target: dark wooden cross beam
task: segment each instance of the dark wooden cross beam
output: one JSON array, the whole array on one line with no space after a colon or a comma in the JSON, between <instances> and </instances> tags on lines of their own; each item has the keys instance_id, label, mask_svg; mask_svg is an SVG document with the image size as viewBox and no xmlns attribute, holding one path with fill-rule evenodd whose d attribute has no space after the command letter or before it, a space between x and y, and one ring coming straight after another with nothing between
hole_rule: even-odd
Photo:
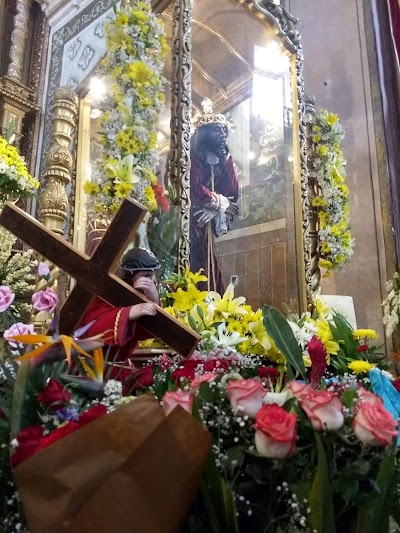
<instances>
[{"instance_id":1,"label":"dark wooden cross beam","mask_svg":"<svg viewBox=\"0 0 400 533\"><path fill-rule=\"evenodd\" d=\"M76 285L61 309L60 322L60 333L71 334L85 313L95 295L116 307L123 307L150 301L145 296L124 282L113 273L119 259L136 232L146 212L142 205L131 199L125 199L98 246L91 257L76 250L72 245L11 203L6 203L0 216L0 224L37 252L69 274L76 280ZM191 355L200 339L196 332L185 326L157 305L157 315L142 317L137 321L153 336L160 339L180 354L187 357Z\"/></svg>"}]
</instances>

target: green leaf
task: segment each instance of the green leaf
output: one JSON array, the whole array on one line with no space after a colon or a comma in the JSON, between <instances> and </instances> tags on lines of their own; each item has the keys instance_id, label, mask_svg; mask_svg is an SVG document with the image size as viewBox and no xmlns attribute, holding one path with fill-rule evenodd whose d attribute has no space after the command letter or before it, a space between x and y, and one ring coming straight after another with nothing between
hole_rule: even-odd
<instances>
[{"instance_id":1,"label":"green leaf","mask_svg":"<svg viewBox=\"0 0 400 533\"><path fill-rule=\"evenodd\" d=\"M379 491L370 503L367 510L360 511L357 527L357 533L375 533L379 531L389 531L389 519L393 497L392 482L393 475L395 471L395 461L396 447L393 443L387 450L377 475L376 482Z\"/></svg>"},{"instance_id":2,"label":"green leaf","mask_svg":"<svg viewBox=\"0 0 400 533\"><path fill-rule=\"evenodd\" d=\"M197 305L197 311L199 316L203 321L204 319L204 314L203 310L200 305Z\"/></svg>"},{"instance_id":3,"label":"green leaf","mask_svg":"<svg viewBox=\"0 0 400 533\"><path fill-rule=\"evenodd\" d=\"M237 519L235 502L231 492L216 466L211 452L206 462L201 483L201 494L206 512L206 519L208 522L207 532L211 533L239 533L239 528Z\"/></svg>"},{"instance_id":4,"label":"green leaf","mask_svg":"<svg viewBox=\"0 0 400 533\"><path fill-rule=\"evenodd\" d=\"M189 314L188 315L188 321L190 326L193 330L197 331L197 325L193 317Z\"/></svg>"},{"instance_id":5,"label":"green leaf","mask_svg":"<svg viewBox=\"0 0 400 533\"><path fill-rule=\"evenodd\" d=\"M315 437L317 444L318 462L316 474L312 486L310 496L310 507L311 505L310 520L313 528L319 533L335 533L336 529L335 527L334 510L332 498L332 489L329 477L329 472L328 463L324 448L319 435L315 431Z\"/></svg>"},{"instance_id":6,"label":"green leaf","mask_svg":"<svg viewBox=\"0 0 400 533\"><path fill-rule=\"evenodd\" d=\"M358 493L359 491L359 481L355 479L347 477L341 477L338 481L336 487L346 504L347 506Z\"/></svg>"},{"instance_id":7,"label":"green leaf","mask_svg":"<svg viewBox=\"0 0 400 533\"><path fill-rule=\"evenodd\" d=\"M15 381L12 404L11 415L11 426L10 428L11 438L14 438L21 429L21 420L25 397L26 386L30 371L30 360L26 361L22 361L19 367Z\"/></svg>"},{"instance_id":8,"label":"green leaf","mask_svg":"<svg viewBox=\"0 0 400 533\"><path fill-rule=\"evenodd\" d=\"M280 311L271 306L265 305L263 309L263 322L267 332L274 341L278 349L282 352L286 359L288 367L288 378L289 380L293 378L293 372L290 367L293 367L295 371L299 373L302 378L306 381L306 374L302 356L302 351L295 338L292 330L286 319Z\"/></svg>"},{"instance_id":9,"label":"green leaf","mask_svg":"<svg viewBox=\"0 0 400 533\"><path fill-rule=\"evenodd\" d=\"M358 396L357 390L349 389L348 390L344 392L341 396L341 401L344 406L349 408L353 406L354 401Z\"/></svg>"}]
</instances>

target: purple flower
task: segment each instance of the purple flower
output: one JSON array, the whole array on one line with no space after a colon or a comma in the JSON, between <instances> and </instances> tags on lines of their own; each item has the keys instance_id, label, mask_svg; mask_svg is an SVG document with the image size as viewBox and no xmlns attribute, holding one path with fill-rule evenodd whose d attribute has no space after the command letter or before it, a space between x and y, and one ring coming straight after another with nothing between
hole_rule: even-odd
<instances>
[{"instance_id":1,"label":"purple flower","mask_svg":"<svg viewBox=\"0 0 400 533\"><path fill-rule=\"evenodd\" d=\"M24 348L24 344L11 340L13 336L18 335L34 334L34 324L27 324L19 322L12 325L9 329L5 330L3 336L13 348Z\"/></svg>"},{"instance_id":2,"label":"purple flower","mask_svg":"<svg viewBox=\"0 0 400 533\"><path fill-rule=\"evenodd\" d=\"M2 312L6 310L12 303L14 301L15 295L8 286L6 286L2 285L1 287L0 285L0 312Z\"/></svg>"},{"instance_id":3,"label":"purple flower","mask_svg":"<svg viewBox=\"0 0 400 533\"><path fill-rule=\"evenodd\" d=\"M38 268L38 272L41 277L47 280L49 278L50 274L50 270L46 263L42 262L39 262Z\"/></svg>"},{"instance_id":4,"label":"purple flower","mask_svg":"<svg viewBox=\"0 0 400 533\"><path fill-rule=\"evenodd\" d=\"M53 311L57 305L59 301L59 299L55 291L50 288L46 288L45 290L39 291L32 296L32 300L33 306L36 310L41 311L49 312L49 313Z\"/></svg>"},{"instance_id":5,"label":"purple flower","mask_svg":"<svg viewBox=\"0 0 400 533\"><path fill-rule=\"evenodd\" d=\"M75 421L79 420L79 412L77 407L75 406L67 406L69 407L64 407L60 409L56 410L55 414L60 421L60 422Z\"/></svg>"}]
</instances>

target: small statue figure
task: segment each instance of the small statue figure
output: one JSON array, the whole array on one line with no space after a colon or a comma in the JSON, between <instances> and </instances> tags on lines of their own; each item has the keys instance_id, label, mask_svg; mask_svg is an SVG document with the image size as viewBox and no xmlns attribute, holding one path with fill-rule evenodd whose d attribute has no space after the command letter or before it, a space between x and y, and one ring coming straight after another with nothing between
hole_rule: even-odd
<instances>
[{"instance_id":1,"label":"small statue figure","mask_svg":"<svg viewBox=\"0 0 400 533\"><path fill-rule=\"evenodd\" d=\"M215 238L227 233L229 221L238 215L238 181L236 176L232 159L226 142L228 131L231 125L224 115L212 113L211 100L207 99L202 103L204 114L195 121L194 125L196 129L191 141L191 172L190 176L191 186L190 257L190 268L194 272L204 268L204 273L208 278L208 287L202 287L222 293L224 289L215 251Z\"/></svg>"}]
</instances>

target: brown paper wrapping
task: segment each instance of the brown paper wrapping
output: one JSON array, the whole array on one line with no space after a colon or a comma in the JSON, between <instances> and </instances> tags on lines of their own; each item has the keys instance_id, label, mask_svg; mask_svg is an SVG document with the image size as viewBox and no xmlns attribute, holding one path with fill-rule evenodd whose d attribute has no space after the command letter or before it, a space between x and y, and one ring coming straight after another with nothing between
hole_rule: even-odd
<instances>
[{"instance_id":1,"label":"brown paper wrapping","mask_svg":"<svg viewBox=\"0 0 400 533\"><path fill-rule=\"evenodd\" d=\"M90 423L39 452L15 468L16 480L31 533L55 533L59 532L90 533L174 533L180 530L189 511L199 485L203 467L211 441L211 435L194 418L179 407L165 417L155 398L145 395Z\"/></svg>"}]
</instances>

